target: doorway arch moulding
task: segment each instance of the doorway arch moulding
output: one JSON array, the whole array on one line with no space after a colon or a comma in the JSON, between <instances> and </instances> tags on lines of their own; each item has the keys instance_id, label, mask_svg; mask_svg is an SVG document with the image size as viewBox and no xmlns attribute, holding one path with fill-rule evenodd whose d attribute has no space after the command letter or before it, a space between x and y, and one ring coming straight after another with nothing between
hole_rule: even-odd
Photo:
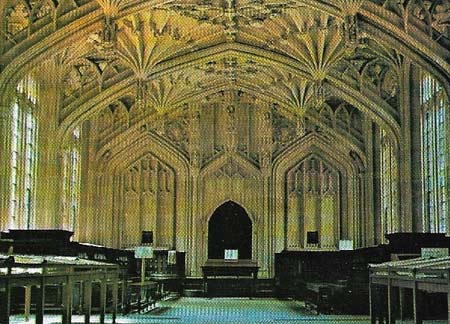
<instances>
[{"instance_id":1,"label":"doorway arch moulding","mask_svg":"<svg viewBox=\"0 0 450 324\"><path fill-rule=\"evenodd\" d=\"M207 261L208 224L208 220L217 208L227 201L233 201L237 203L245 209L253 224L252 235L253 249L253 254L252 258L258 262L261 269L260 273L263 277L268 275L267 262L268 252L263 243L267 239L263 227L265 223L264 217L265 217L261 204L264 198L262 192L263 181L261 171L247 160L236 153L224 153L217 157L201 169L198 175L198 180L197 193L192 193L199 198L196 200L197 206L193 206L193 210L198 210L198 215L193 215L194 221L196 225L192 232L193 240L191 248L195 253L193 256L194 260L192 266L192 275L201 276L201 266ZM252 190L240 190L245 187Z\"/></svg>"}]
</instances>

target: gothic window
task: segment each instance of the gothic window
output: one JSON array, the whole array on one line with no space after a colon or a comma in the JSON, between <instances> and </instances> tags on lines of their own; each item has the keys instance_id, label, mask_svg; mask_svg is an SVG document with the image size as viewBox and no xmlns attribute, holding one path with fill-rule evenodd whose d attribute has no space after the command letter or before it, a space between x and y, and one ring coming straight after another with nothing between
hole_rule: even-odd
<instances>
[{"instance_id":1,"label":"gothic window","mask_svg":"<svg viewBox=\"0 0 450 324\"><path fill-rule=\"evenodd\" d=\"M11 177L10 208L10 227L16 227L16 214L18 211L18 185L19 163L19 144L21 136L20 128L19 109L18 102L14 102L12 117L11 150Z\"/></svg>"},{"instance_id":2,"label":"gothic window","mask_svg":"<svg viewBox=\"0 0 450 324\"><path fill-rule=\"evenodd\" d=\"M383 233L387 234L395 232L398 230L397 218L398 214L398 200L397 173L398 171L397 166L397 162L394 150L394 146L391 140L383 129L380 133L381 137L381 155L380 159L381 161L380 170L381 192L381 201L382 221Z\"/></svg>"},{"instance_id":3,"label":"gothic window","mask_svg":"<svg viewBox=\"0 0 450 324\"><path fill-rule=\"evenodd\" d=\"M443 89L437 81L428 74L424 73L422 75L421 93L422 117L422 144L423 176L424 205L423 209L424 213L424 231L431 232L446 233L446 222L448 211L448 197L449 183L447 176L449 161L448 148L446 142L446 138L448 138L447 115L447 111L449 103Z\"/></svg>"},{"instance_id":4,"label":"gothic window","mask_svg":"<svg viewBox=\"0 0 450 324\"><path fill-rule=\"evenodd\" d=\"M32 227L33 199L33 195L35 167L35 158L36 154L35 139L35 133L36 125L35 120L31 112L28 112L25 117L25 137L26 135L25 144L25 170L24 177L25 175L24 198L24 209L25 225L27 229Z\"/></svg>"},{"instance_id":5,"label":"gothic window","mask_svg":"<svg viewBox=\"0 0 450 324\"><path fill-rule=\"evenodd\" d=\"M33 109L36 103L36 88L32 79L28 78L20 82L17 88L17 94L12 107L11 122L11 138L10 165L11 169L10 180L10 206L9 210L10 224L10 228L20 228L29 229L34 227L34 187L36 156L36 136L37 126L35 117L33 114Z\"/></svg>"},{"instance_id":6,"label":"gothic window","mask_svg":"<svg viewBox=\"0 0 450 324\"><path fill-rule=\"evenodd\" d=\"M77 217L79 211L80 189L80 168L81 164L80 151L80 141L81 133L79 128L76 128L72 133L72 137L71 142L66 152L64 159L64 197L65 199L64 203L66 220L65 221L65 227L69 230L74 231Z\"/></svg>"}]
</instances>

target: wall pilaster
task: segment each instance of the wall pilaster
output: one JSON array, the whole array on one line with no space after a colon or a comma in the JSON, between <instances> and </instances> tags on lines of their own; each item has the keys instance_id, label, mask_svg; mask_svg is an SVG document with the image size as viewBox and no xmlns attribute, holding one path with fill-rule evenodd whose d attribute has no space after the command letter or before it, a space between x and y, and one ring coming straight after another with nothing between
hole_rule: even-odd
<instances>
[{"instance_id":1,"label":"wall pilaster","mask_svg":"<svg viewBox=\"0 0 450 324\"><path fill-rule=\"evenodd\" d=\"M381 170L381 149L380 132L380 128L374 123L372 123L372 140L373 144L372 148L373 164L373 190L374 212L374 218L375 244L379 244L384 243L385 239L383 235L382 221L381 194L381 176L380 178Z\"/></svg>"},{"instance_id":2,"label":"wall pilaster","mask_svg":"<svg viewBox=\"0 0 450 324\"><path fill-rule=\"evenodd\" d=\"M10 155L9 157L11 139L10 136L10 110L6 103L0 103L0 151L1 152L0 165L0 230L5 230L9 228L9 214L10 180Z\"/></svg>"},{"instance_id":3,"label":"wall pilaster","mask_svg":"<svg viewBox=\"0 0 450 324\"><path fill-rule=\"evenodd\" d=\"M413 228L412 213L412 191L411 168L411 106L410 99L411 95L410 88L410 74L411 64L407 58L405 60L400 68L400 73L399 77L400 89L399 104L400 108L401 130L401 135L399 151L400 155L399 163L400 197L400 231L405 232L411 232Z\"/></svg>"},{"instance_id":4,"label":"wall pilaster","mask_svg":"<svg viewBox=\"0 0 450 324\"><path fill-rule=\"evenodd\" d=\"M375 230L375 220L374 191L374 159L373 144L374 146L373 137L373 125L372 121L369 117L365 117L364 122L364 132L366 152L366 161L367 161L365 177L365 193L366 191L365 199L366 203L365 210L363 217L364 217L365 242L366 246L370 246L375 244L376 231Z\"/></svg>"},{"instance_id":5,"label":"wall pilaster","mask_svg":"<svg viewBox=\"0 0 450 324\"><path fill-rule=\"evenodd\" d=\"M420 99L420 68L414 65L411 66L410 83L410 102L411 106L410 110L411 120L410 126L411 132L411 175L412 197L412 229L416 232L424 232L423 209L423 186L422 175L423 171L422 160L422 126L421 121L422 117Z\"/></svg>"},{"instance_id":6,"label":"wall pilaster","mask_svg":"<svg viewBox=\"0 0 450 324\"><path fill-rule=\"evenodd\" d=\"M62 187L62 169L59 151L62 145L57 136L58 128L58 117L60 105L60 100L61 88L59 78L59 69L53 62L45 65L45 73L40 73L37 80L39 87L39 97L37 105L36 118L38 127L37 138L37 148L35 194L36 203L35 208L35 221L34 228L43 229L61 228L62 224L61 209L60 210Z\"/></svg>"}]
</instances>

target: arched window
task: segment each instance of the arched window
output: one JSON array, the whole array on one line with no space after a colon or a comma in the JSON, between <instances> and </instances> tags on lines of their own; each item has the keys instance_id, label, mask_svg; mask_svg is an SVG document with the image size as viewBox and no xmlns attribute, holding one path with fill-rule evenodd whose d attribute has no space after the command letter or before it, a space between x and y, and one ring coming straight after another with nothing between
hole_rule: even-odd
<instances>
[{"instance_id":1,"label":"arched window","mask_svg":"<svg viewBox=\"0 0 450 324\"><path fill-rule=\"evenodd\" d=\"M449 156L449 150L447 142L449 137L448 116L448 112L449 102L444 90L438 82L430 75L426 73L422 73L421 95L422 117L422 144L423 182L424 204L423 208L424 224L424 228L425 232L443 233L447 232L448 200L449 182L448 178Z\"/></svg>"},{"instance_id":2,"label":"arched window","mask_svg":"<svg viewBox=\"0 0 450 324\"><path fill-rule=\"evenodd\" d=\"M80 128L76 128L72 133L72 137L71 142L65 154L63 164L64 162L64 193L63 197L64 213L64 228L71 231L75 231L75 224L79 212L80 190L80 166L81 162L80 147L80 143L81 133Z\"/></svg>"},{"instance_id":3,"label":"arched window","mask_svg":"<svg viewBox=\"0 0 450 324\"><path fill-rule=\"evenodd\" d=\"M35 175L36 153L36 140L37 126L35 117L33 113L36 103L36 86L34 80L30 78L26 78L19 83L17 87L17 94L13 101L11 117L11 149L10 153L11 169L10 184L11 188L10 193L10 206L9 211L10 215L9 228L15 228L30 229L34 227L34 204L35 198L34 191Z\"/></svg>"},{"instance_id":4,"label":"arched window","mask_svg":"<svg viewBox=\"0 0 450 324\"><path fill-rule=\"evenodd\" d=\"M398 178L397 174L398 172L397 161L392 140L387 135L385 131L381 129L380 136L381 145L380 168L381 196L382 226L384 234L393 233L399 230L398 225Z\"/></svg>"}]
</instances>

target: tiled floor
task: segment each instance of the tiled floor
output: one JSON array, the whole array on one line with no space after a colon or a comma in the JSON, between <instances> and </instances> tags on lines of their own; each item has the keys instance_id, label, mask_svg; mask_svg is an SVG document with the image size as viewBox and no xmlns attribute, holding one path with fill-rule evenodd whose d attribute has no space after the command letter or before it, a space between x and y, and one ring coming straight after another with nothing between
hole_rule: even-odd
<instances>
[{"instance_id":1,"label":"tiled floor","mask_svg":"<svg viewBox=\"0 0 450 324\"><path fill-rule=\"evenodd\" d=\"M158 304L159 308L147 314L133 314L125 316L119 316L117 323L158 324L217 324L221 323L230 324L254 324L285 323L289 324L300 323L310 323L319 324L332 323L369 324L369 317L359 316L344 316L310 315L299 303L292 301L282 301L274 299L270 299L222 298L206 299L200 298L182 298L177 300L165 301ZM46 316L45 320L45 324L61 323L61 316ZM11 324L19 324L24 323L23 317L15 316L11 320ZM83 316L73 316L72 323L83 323ZM98 323L98 316L92 316L92 322ZM107 322L111 321L111 317L107 317ZM33 319L28 323L34 323Z\"/></svg>"}]
</instances>

